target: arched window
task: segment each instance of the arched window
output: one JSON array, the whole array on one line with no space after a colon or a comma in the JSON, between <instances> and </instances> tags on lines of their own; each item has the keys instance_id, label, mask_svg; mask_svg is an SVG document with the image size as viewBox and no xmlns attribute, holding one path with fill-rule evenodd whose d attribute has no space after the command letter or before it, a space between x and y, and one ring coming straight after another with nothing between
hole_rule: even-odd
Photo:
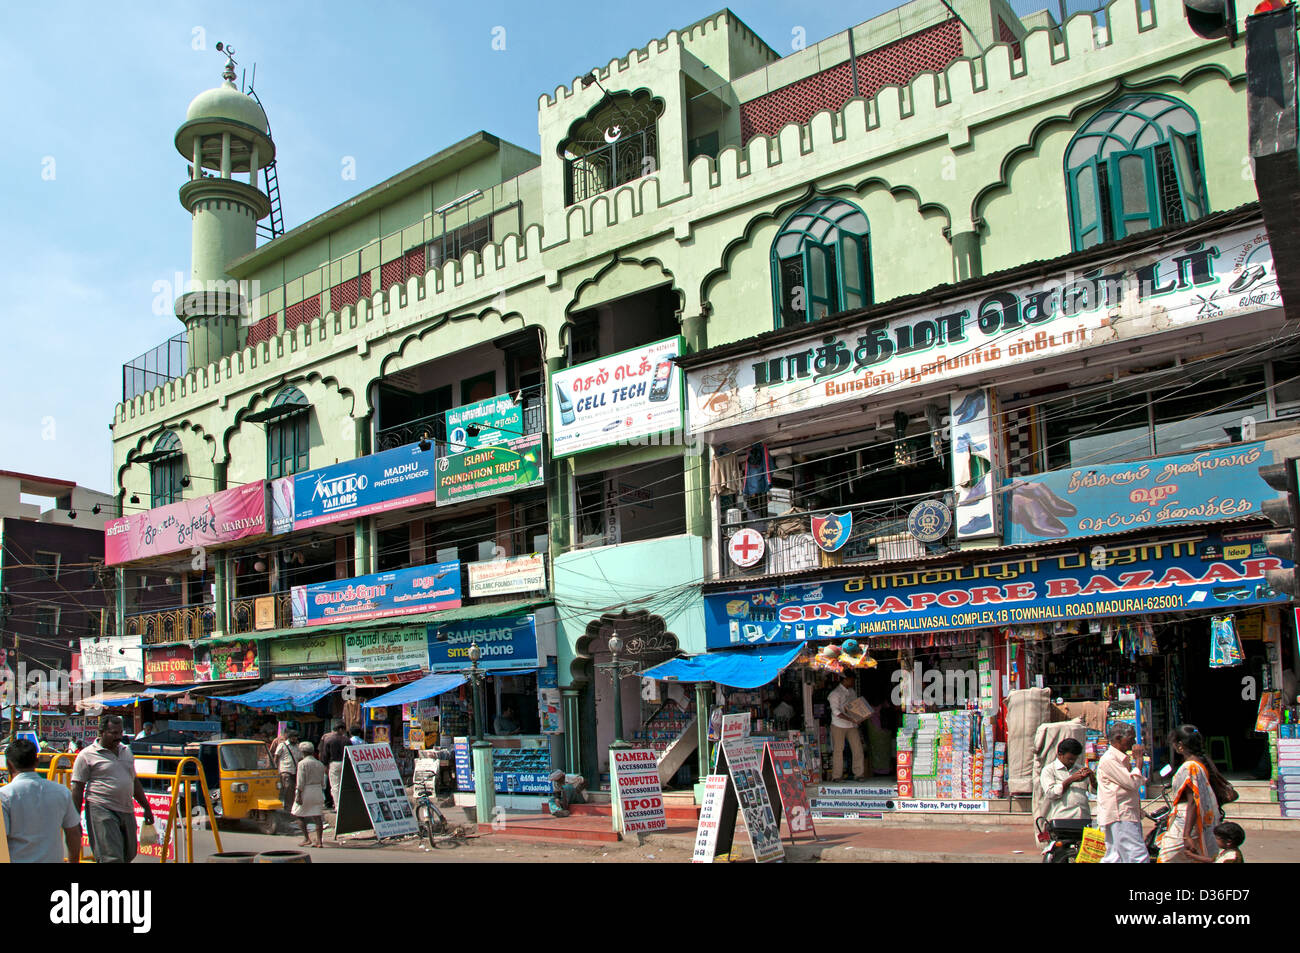
<instances>
[{"instance_id":1,"label":"arched window","mask_svg":"<svg viewBox=\"0 0 1300 953\"><path fill-rule=\"evenodd\" d=\"M664 104L643 89L634 94L620 93L606 96L588 115L571 125L568 135L559 146L559 151L566 164L566 207L651 173L658 169L657 122L664 109Z\"/></svg>"},{"instance_id":2,"label":"arched window","mask_svg":"<svg viewBox=\"0 0 1300 953\"><path fill-rule=\"evenodd\" d=\"M183 498L184 460L183 449L179 438L174 432L168 431L160 436L147 456L150 468L151 496L151 507L158 507L179 501Z\"/></svg>"},{"instance_id":3,"label":"arched window","mask_svg":"<svg viewBox=\"0 0 1300 953\"><path fill-rule=\"evenodd\" d=\"M842 200L824 198L813 201L790 216L773 243L771 258L777 324L781 326L817 320L829 314L865 307L872 301L867 217L858 207Z\"/></svg>"},{"instance_id":4,"label":"arched window","mask_svg":"<svg viewBox=\"0 0 1300 953\"><path fill-rule=\"evenodd\" d=\"M1069 197L1073 249L1079 250L1157 227L1195 220L1207 214L1208 206L1197 118L1187 106L1167 96L1145 94L1126 95L1097 113L1077 132L1066 151L1065 168Z\"/></svg>"},{"instance_id":5,"label":"arched window","mask_svg":"<svg viewBox=\"0 0 1300 953\"><path fill-rule=\"evenodd\" d=\"M297 387L289 386L282 389L266 409L248 417L249 422L265 422L267 435L267 474L269 480L309 470L309 433L310 405L304 394Z\"/></svg>"}]
</instances>

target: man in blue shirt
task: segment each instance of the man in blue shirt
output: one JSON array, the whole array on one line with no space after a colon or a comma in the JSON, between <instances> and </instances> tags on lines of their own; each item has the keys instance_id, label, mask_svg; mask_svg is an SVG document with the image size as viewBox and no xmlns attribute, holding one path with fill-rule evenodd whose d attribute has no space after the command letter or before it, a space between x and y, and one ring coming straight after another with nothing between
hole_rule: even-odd
<instances>
[{"instance_id":1,"label":"man in blue shirt","mask_svg":"<svg viewBox=\"0 0 1300 953\"><path fill-rule=\"evenodd\" d=\"M37 774L38 749L31 741L23 739L12 742L5 748L5 759L11 782L0 788L0 801L11 863L62 863L66 846L69 862L79 863L81 859L81 822L70 792L65 786L42 778Z\"/></svg>"}]
</instances>

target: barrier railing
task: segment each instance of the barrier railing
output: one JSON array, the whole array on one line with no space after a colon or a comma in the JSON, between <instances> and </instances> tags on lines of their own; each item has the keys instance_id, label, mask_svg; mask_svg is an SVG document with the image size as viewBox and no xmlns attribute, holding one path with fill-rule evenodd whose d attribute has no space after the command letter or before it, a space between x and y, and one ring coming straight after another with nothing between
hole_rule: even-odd
<instances>
[{"instance_id":1,"label":"barrier railing","mask_svg":"<svg viewBox=\"0 0 1300 953\"><path fill-rule=\"evenodd\" d=\"M160 845L160 863L166 863L174 835L184 846L184 861L180 860L181 850L176 850L177 862L194 863L194 843L192 819L195 803L193 791L196 784L202 796L201 805L205 810L218 854L223 851L214 808L201 763L196 757L173 755L151 755L147 760L158 762L175 762L175 773L137 772L136 777L143 781L156 781L171 782L167 795L168 807L165 830ZM60 753L53 758L45 773L46 778L69 787L75 755ZM183 802L184 825L188 836L179 837L180 818L178 809Z\"/></svg>"}]
</instances>

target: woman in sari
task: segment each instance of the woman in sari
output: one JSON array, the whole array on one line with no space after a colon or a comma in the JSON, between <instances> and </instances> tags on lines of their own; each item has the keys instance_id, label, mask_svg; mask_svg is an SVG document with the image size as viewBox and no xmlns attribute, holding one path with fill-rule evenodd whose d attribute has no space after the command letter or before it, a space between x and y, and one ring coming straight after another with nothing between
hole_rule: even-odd
<instances>
[{"instance_id":1,"label":"woman in sari","mask_svg":"<svg viewBox=\"0 0 1300 953\"><path fill-rule=\"evenodd\" d=\"M1186 854L1190 850L1193 854L1214 856L1218 851L1213 831L1220 821L1220 811L1214 781L1222 779L1217 769L1205 752L1204 738L1195 726L1183 725L1172 731L1169 742L1174 758L1182 761L1172 781L1173 807L1168 827L1159 839L1158 863L1189 863L1192 859Z\"/></svg>"}]
</instances>

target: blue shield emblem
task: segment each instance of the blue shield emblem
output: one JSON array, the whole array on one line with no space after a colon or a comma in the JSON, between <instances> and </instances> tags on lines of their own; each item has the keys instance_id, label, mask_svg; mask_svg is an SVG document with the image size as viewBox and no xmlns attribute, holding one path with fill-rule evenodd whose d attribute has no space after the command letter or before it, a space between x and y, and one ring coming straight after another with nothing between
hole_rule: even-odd
<instances>
[{"instance_id":1,"label":"blue shield emblem","mask_svg":"<svg viewBox=\"0 0 1300 953\"><path fill-rule=\"evenodd\" d=\"M834 552L838 550L847 542L852 528L852 511L842 515L812 516L811 521L812 534L818 546L826 552Z\"/></svg>"}]
</instances>

